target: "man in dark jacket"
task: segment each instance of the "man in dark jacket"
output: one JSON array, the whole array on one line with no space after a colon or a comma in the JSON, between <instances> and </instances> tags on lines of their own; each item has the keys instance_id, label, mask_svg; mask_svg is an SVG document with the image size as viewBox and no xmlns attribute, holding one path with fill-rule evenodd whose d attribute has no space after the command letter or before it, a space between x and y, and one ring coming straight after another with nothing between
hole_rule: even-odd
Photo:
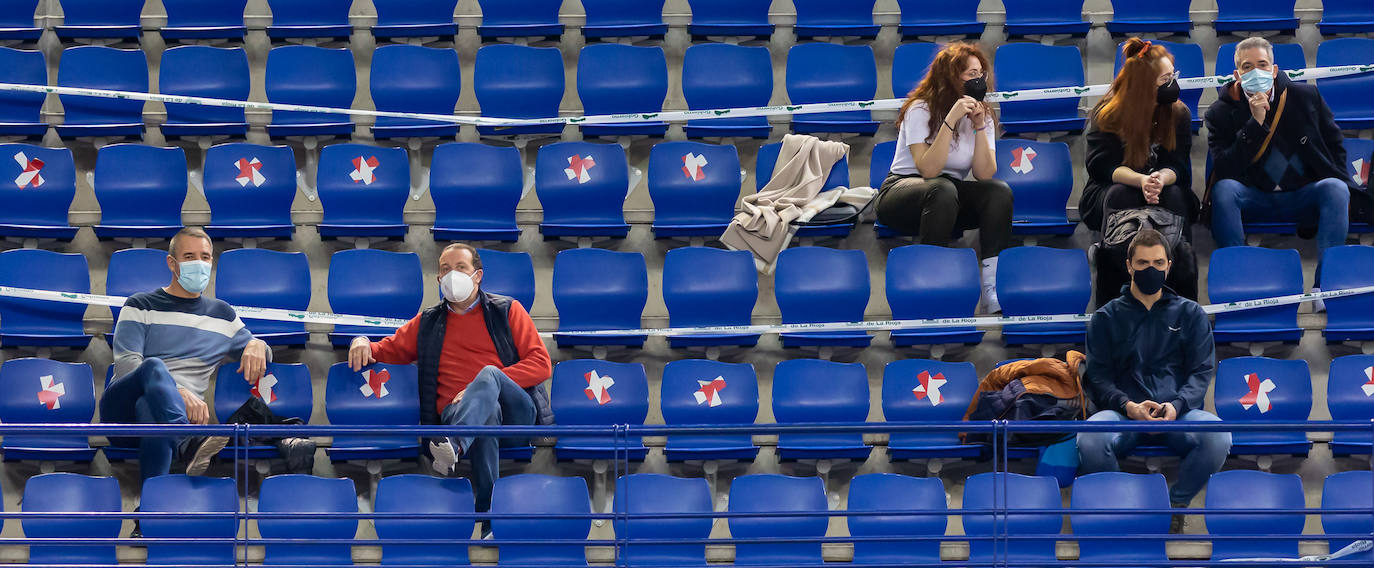
<instances>
[{"instance_id":1,"label":"man in dark jacket","mask_svg":"<svg viewBox=\"0 0 1374 568\"><path fill-rule=\"evenodd\" d=\"M1272 45L1262 38L1249 38L1237 44L1235 82L1224 88L1218 100L1206 111L1209 150L1213 165L1212 208L1212 232L1219 247L1244 245L1245 237L1242 219L1253 221L1298 222L1300 234L1311 234L1314 229L1320 249L1344 244L1348 232L1350 192L1360 190L1346 173L1346 157L1342 135L1329 108L1314 86L1293 82L1273 64ZM1273 124L1281 106L1282 112L1277 124Z\"/></svg>"},{"instance_id":2,"label":"man in dark jacket","mask_svg":"<svg viewBox=\"0 0 1374 568\"><path fill-rule=\"evenodd\" d=\"M1162 234L1149 228L1140 230L1128 247L1129 291L1097 310L1088 324L1086 369L1083 373L1085 392L1098 410L1088 421L1219 421L1218 417L1202 409L1206 392L1214 377L1215 347L1207 315L1197 303L1183 298L1162 287L1171 264ZM1223 465L1232 441L1228 432L1177 432L1161 434L1093 432L1079 434L1077 439L1082 473L1119 470L1118 458L1129 454L1140 442L1162 444L1182 455L1178 478L1170 491L1170 502L1176 507L1186 507L1209 479Z\"/></svg>"}]
</instances>

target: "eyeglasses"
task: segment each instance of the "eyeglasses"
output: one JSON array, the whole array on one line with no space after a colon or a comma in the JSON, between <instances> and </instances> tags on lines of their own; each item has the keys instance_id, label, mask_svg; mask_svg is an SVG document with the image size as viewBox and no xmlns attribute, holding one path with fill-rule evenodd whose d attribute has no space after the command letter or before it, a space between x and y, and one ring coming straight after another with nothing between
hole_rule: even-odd
<instances>
[{"instance_id":1,"label":"eyeglasses","mask_svg":"<svg viewBox=\"0 0 1374 568\"><path fill-rule=\"evenodd\" d=\"M1167 75L1161 75L1160 78L1164 80L1161 84L1167 85L1171 82L1176 81L1180 76L1180 71L1176 70L1171 73Z\"/></svg>"}]
</instances>

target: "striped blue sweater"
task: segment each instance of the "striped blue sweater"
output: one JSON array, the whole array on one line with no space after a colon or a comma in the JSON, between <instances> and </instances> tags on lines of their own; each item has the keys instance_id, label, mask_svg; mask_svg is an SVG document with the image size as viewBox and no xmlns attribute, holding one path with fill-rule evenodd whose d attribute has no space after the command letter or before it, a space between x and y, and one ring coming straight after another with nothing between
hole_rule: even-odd
<instances>
[{"instance_id":1,"label":"striped blue sweater","mask_svg":"<svg viewBox=\"0 0 1374 568\"><path fill-rule=\"evenodd\" d=\"M113 344L115 376L120 377L136 369L145 358L154 357L161 359L177 384L203 399L221 362L238 359L252 335L230 306L223 301L203 296L194 299L177 297L159 289L153 292L132 295L126 300L115 327Z\"/></svg>"}]
</instances>

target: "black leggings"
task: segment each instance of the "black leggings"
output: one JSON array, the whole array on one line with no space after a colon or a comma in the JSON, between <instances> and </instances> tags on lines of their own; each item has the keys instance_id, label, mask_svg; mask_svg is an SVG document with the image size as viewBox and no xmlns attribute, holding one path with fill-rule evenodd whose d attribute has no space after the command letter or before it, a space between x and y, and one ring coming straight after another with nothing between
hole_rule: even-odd
<instances>
[{"instance_id":1,"label":"black leggings","mask_svg":"<svg viewBox=\"0 0 1374 568\"><path fill-rule=\"evenodd\" d=\"M956 180L945 176L924 180L918 176L907 176L889 173L879 191L886 191L877 205L877 218L885 225L903 234L919 236L922 244L945 246L956 236L955 232L975 228L980 230L980 258L984 259L997 256L1009 246L1012 229L1013 200L1011 188L1005 183L996 179L973 181Z\"/></svg>"},{"instance_id":2,"label":"black leggings","mask_svg":"<svg viewBox=\"0 0 1374 568\"><path fill-rule=\"evenodd\" d=\"M1102 209L1102 222L1104 226L1095 228L1104 231L1107 220L1114 211L1140 208L1149 205L1146 201L1141 188L1120 184L1112 184L1104 193ZM1186 192L1191 190L1182 188L1176 185L1169 185L1163 187L1160 193L1158 205L1183 217L1189 226L1194 220L1196 214L1193 210L1192 201ZM1191 241L1191 230L1185 230L1185 237Z\"/></svg>"}]
</instances>

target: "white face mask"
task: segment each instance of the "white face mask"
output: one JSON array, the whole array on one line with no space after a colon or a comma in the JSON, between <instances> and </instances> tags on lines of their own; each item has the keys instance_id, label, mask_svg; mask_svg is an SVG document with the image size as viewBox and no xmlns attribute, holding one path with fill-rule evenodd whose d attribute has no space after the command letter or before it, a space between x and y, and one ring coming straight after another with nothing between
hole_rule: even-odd
<instances>
[{"instance_id":1,"label":"white face mask","mask_svg":"<svg viewBox=\"0 0 1374 568\"><path fill-rule=\"evenodd\" d=\"M457 270L452 270L443 277L440 282L440 291L446 301L453 302L460 302L469 298L476 288L470 275Z\"/></svg>"}]
</instances>

